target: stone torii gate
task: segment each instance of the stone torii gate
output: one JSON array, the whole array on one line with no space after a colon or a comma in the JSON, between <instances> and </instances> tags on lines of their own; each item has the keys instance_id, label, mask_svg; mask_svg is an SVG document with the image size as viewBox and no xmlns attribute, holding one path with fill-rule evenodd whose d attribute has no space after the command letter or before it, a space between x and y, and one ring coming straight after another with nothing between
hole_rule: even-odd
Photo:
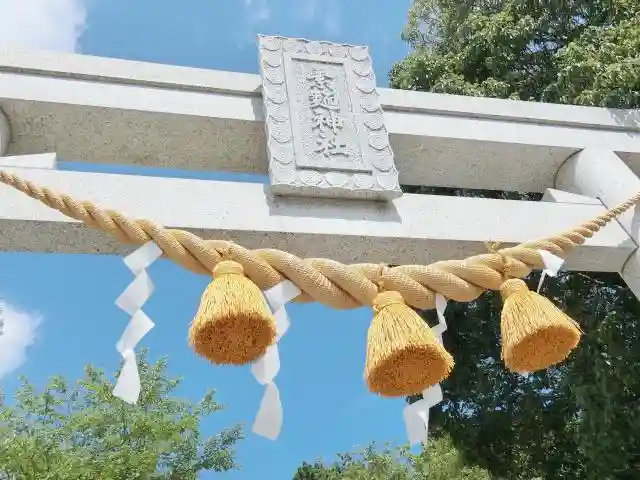
<instances>
[{"instance_id":1,"label":"stone torii gate","mask_svg":"<svg viewBox=\"0 0 640 480\"><path fill-rule=\"evenodd\" d=\"M302 257L327 257L344 262L427 263L482 253L487 238L513 244L552 234L593 217L640 190L640 118L638 112L455 96L377 88L367 48L275 37L259 37L261 76L65 54L5 50L0 53L0 166L38 184L171 227L190 230L208 238L230 238L249 248L283 248ZM78 253L123 253L123 246L6 187L0 185L0 250ZM619 272L636 294L640 294L640 263L637 251L639 226L629 212L568 256L567 269ZM91 173L55 169L57 155L66 160L193 170L269 174L270 184L245 183ZM541 203L402 194L399 184L545 192Z\"/></svg>"},{"instance_id":2,"label":"stone torii gate","mask_svg":"<svg viewBox=\"0 0 640 480\"><path fill-rule=\"evenodd\" d=\"M640 191L640 116L638 112L455 96L377 88L367 47L276 37L260 36L260 76L73 55L5 50L0 55L0 170L49 189L170 228L186 230L204 238L230 239L249 249L278 248L304 258L330 258L344 263L425 264L484 253L488 239L512 245L552 235L591 220ZM75 253L122 253L128 250L101 232L89 228L0 183L0 250ZM619 272L636 295L640 296L639 222L633 211L627 211L567 256L565 267L573 270ZM269 174L268 184L93 173L56 169L57 154L66 160L219 172ZM541 203L401 193L400 185L422 185L544 193ZM429 408L443 399L437 383L449 373L442 371L429 382L420 378L424 400L404 409L411 442L425 438ZM282 423L282 409L273 379L279 367L259 367L271 371L270 379L260 382L267 385L253 431L275 439ZM444 369L454 362L434 337ZM136 403L140 383L120 398ZM126 362L134 359L133 347L118 347ZM371 390L389 396L406 395L407 391Z\"/></svg>"}]
</instances>

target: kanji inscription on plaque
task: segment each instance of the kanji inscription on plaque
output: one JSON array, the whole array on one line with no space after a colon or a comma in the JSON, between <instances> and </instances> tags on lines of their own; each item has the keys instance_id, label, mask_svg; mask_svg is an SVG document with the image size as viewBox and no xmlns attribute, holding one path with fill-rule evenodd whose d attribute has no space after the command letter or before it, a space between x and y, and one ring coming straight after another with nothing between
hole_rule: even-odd
<instances>
[{"instance_id":1,"label":"kanji inscription on plaque","mask_svg":"<svg viewBox=\"0 0 640 480\"><path fill-rule=\"evenodd\" d=\"M313 115L312 129L318 147L314 149L314 153L320 153L329 160L337 155L346 157L350 154L346 149L346 145L342 140L342 131L344 127L344 122L340 110L340 104L335 87L335 79L333 75L315 67L307 76L309 83L309 105Z\"/></svg>"},{"instance_id":2,"label":"kanji inscription on plaque","mask_svg":"<svg viewBox=\"0 0 640 480\"><path fill-rule=\"evenodd\" d=\"M401 195L396 168L375 85L375 78L367 47L355 46L288 38L259 36L260 61L271 189L275 194L355 198L392 199Z\"/></svg>"}]
</instances>

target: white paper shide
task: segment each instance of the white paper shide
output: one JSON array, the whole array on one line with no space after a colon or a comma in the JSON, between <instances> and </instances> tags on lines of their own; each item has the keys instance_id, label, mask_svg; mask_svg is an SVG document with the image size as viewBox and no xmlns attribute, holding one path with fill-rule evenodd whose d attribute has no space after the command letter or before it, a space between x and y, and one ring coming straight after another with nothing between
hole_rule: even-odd
<instances>
[{"instance_id":1,"label":"white paper shide","mask_svg":"<svg viewBox=\"0 0 640 480\"><path fill-rule=\"evenodd\" d=\"M150 318L142 311L142 307L153 293L154 285L146 271L151 264L161 257L163 253L156 243L151 241L147 243L126 257L123 262L135 276L133 281L116 301L116 305L129 314L131 319L124 332L115 347L125 361L113 392L115 396L130 404L135 404L138 400L141 388L135 353L135 348L140 341L155 325Z\"/></svg>"},{"instance_id":2,"label":"white paper shide","mask_svg":"<svg viewBox=\"0 0 640 480\"><path fill-rule=\"evenodd\" d=\"M539 282L537 289L538 294L539 293L544 281L547 276L556 277L559 271L564 263L564 259L561 258L545 250L537 250L541 256L544 266Z\"/></svg>"},{"instance_id":3,"label":"white paper shide","mask_svg":"<svg viewBox=\"0 0 640 480\"><path fill-rule=\"evenodd\" d=\"M410 445L414 445L420 443L426 443L428 435L429 413L429 409L443 401L442 387L438 384L425 389L422 393L423 399L406 406L403 413L405 424ZM447 304L447 299L443 296L437 293L436 298L436 311L438 319L438 324L432 328L432 330L441 344L443 342L442 335L447 330L447 326L444 314Z\"/></svg>"},{"instance_id":4,"label":"white paper shide","mask_svg":"<svg viewBox=\"0 0 640 480\"><path fill-rule=\"evenodd\" d=\"M265 391L252 428L253 433L275 441L279 435L283 420L283 411L279 391L274 380L280 369L280 361L277 343L288 330L290 323L285 307L286 303L292 300L301 293L300 289L290 281L286 280L263 293L265 298L276 320L277 337L276 342L268 348L264 356L255 363L251 368L253 375L260 384L265 385Z\"/></svg>"}]
</instances>

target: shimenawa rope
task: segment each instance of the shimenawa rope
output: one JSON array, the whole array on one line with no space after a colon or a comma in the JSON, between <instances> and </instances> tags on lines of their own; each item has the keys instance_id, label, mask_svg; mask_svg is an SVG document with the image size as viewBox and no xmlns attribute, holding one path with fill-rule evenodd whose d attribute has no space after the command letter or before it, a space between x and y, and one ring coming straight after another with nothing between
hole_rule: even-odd
<instances>
[{"instance_id":1,"label":"shimenawa rope","mask_svg":"<svg viewBox=\"0 0 640 480\"><path fill-rule=\"evenodd\" d=\"M381 279L388 290L398 291L409 306L421 309L434 309L436 293L456 301L467 302L475 299L487 290L500 290L505 269L505 258L509 258L508 275L513 278L524 278L533 269L542 268L543 264L538 250L542 249L564 258L571 249L582 244L595 233L640 200L640 193L604 214L573 229L552 237L460 260L440 261L427 266L419 265L406 265L385 269L382 278L379 264L363 264L345 265L332 260L320 258L302 259L289 253L274 249L249 250L231 242L218 240L205 240L192 233L183 230L162 228L148 220L129 219L117 211L101 209L89 201L78 201L67 195L56 193L47 188L43 188L12 173L0 171L0 182L16 189L71 218L81 221L90 227L99 229L126 243L140 245L152 240L158 244L167 258L196 273L210 275L225 253L232 259L242 265L245 275L263 290L270 288L287 278L296 284L303 292L295 301L301 302L316 301L337 309L349 309L372 304L378 291L377 284Z\"/></svg>"},{"instance_id":2,"label":"shimenawa rope","mask_svg":"<svg viewBox=\"0 0 640 480\"><path fill-rule=\"evenodd\" d=\"M365 377L370 390L384 396L403 396L415 393L438 383L448 376L454 365L453 359L426 324L411 308L434 308L437 293L448 299L465 302L473 300L486 290L500 290L504 303L501 319L502 357L508 369L518 372L537 370L562 361L578 344L581 333L579 326L545 298L529 290L522 280L533 268L543 268L542 249L561 258L640 200L640 193L595 219L557 236L498 250L492 245L491 252L461 260L440 261L428 266L408 265L390 268L374 264L345 265L328 259L301 259L289 253L273 249L248 250L231 242L206 240L186 231L162 228L147 220L130 219L116 211L100 209L90 201L79 202L67 195L60 195L11 173L0 171L0 181L60 212L89 226L109 233L125 243L143 244L153 240L168 258L197 273L213 275L213 280L203 295L200 308L189 330L189 343L196 352L215 363L241 365L259 360L276 338L276 322L260 290L270 289L286 278L296 284L302 293L296 300L300 302L314 300L335 308L345 309L368 305L374 306L374 319L369 329Z\"/></svg>"}]
</instances>

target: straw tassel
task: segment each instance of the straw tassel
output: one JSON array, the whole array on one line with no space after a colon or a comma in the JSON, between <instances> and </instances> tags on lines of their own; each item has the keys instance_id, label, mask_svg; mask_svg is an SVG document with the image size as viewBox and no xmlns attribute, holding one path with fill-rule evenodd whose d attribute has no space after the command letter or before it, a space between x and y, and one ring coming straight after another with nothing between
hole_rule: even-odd
<instances>
[{"instance_id":1,"label":"straw tassel","mask_svg":"<svg viewBox=\"0 0 640 480\"><path fill-rule=\"evenodd\" d=\"M577 323L544 297L529 290L524 281L519 279L508 279L502 285L500 291L504 304L501 316L502 358L507 368L511 371L519 373L528 373L543 369L563 361L578 344L582 333Z\"/></svg>"},{"instance_id":2,"label":"straw tassel","mask_svg":"<svg viewBox=\"0 0 640 480\"><path fill-rule=\"evenodd\" d=\"M453 359L440 343L425 321L412 309L406 305L400 293L393 291L378 293L373 303L374 315L372 323L369 329L365 370L365 379L370 391L385 397L402 397L416 393L438 383L449 375L454 365Z\"/></svg>"},{"instance_id":3,"label":"straw tassel","mask_svg":"<svg viewBox=\"0 0 640 480\"><path fill-rule=\"evenodd\" d=\"M257 360L264 355L268 347L274 343L276 338L276 322L259 288L249 279L245 277L242 266L235 261L225 260L217 264L213 271L213 280L203 294L199 310L191 324L189 332L189 344L196 353L217 364L243 365Z\"/></svg>"}]
</instances>

